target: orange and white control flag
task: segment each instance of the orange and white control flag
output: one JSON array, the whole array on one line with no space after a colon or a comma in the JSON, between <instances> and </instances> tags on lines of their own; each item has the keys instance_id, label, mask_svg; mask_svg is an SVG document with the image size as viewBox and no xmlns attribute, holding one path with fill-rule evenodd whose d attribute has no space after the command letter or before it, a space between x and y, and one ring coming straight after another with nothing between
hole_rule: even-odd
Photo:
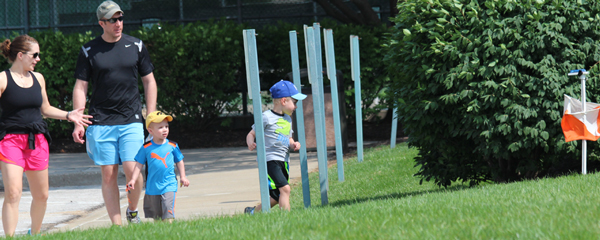
<instances>
[{"instance_id":1,"label":"orange and white control flag","mask_svg":"<svg viewBox=\"0 0 600 240\"><path fill-rule=\"evenodd\" d=\"M581 101L571 97L564 95L564 106L563 117L561 122L561 126L565 137L566 142L577 140L589 140L596 141L600 136L599 128L600 116L599 114L600 110L600 104L587 102L585 111L582 110Z\"/></svg>"}]
</instances>

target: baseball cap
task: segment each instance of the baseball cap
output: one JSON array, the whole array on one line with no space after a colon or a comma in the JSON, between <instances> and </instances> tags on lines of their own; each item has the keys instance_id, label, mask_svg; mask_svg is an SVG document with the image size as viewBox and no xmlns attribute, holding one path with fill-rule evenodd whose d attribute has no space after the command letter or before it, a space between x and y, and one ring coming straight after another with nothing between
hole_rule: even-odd
<instances>
[{"instance_id":1,"label":"baseball cap","mask_svg":"<svg viewBox=\"0 0 600 240\"><path fill-rule=\"evenodd\" d=\"M153 111L155 112L151 112L146 118L146 128L148 128L150 124L150 123L154 122L155 123L159 123L163 121L165 118L169 122L173 121L173 117L164 113L160 111Z\"/></svg>"},{"instance_id":2,"label":"baseball cap","mask_svg":"<svg viewBox=\"0 0 600 240\"><path fill-rule=\"evenodd\" d=\"M106 19L110 19L115 13L119 12L123 13L123 12L117 3L114 2L109 0L110 1L105 1L101 3L97 9L97 14L98 20L100 20L104 18Z\"/></svg>"},{"instance_id":3,"label":"baseball cap","mask_svg":"<svg viewBox=\"0 0 600 240\"><path fill-rule=\"evenodd\" d=\"M286 97L291 97L297 100L302 100L306 98L308 96L298 92L296 87L292 82L284 80L280 80L280 81L273 85L270 89L271 94L274 99Z\"/></svg>"}]
</instances>

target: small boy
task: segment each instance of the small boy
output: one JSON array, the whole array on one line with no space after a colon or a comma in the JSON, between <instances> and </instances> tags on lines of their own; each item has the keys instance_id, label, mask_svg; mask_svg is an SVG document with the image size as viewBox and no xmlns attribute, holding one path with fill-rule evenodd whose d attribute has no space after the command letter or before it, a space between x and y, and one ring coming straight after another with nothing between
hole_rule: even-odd
<instances>
[{"instance_id":1,"label":"small boy","mask_svg":"<svg viewBox=\"0 0 600 240\"><path fill-rule=\"evenodd\" d=\"M300 149L301 144L293 140L292 120L290 116L296 108L296 102L305 99L307 96L298 92L294 84L289 81L281 80L270 88L274 106L272 110L266 111L262 113L264 133L267 166L270 200L270 204L272 207L279 203L280 209L290 210L290 204L289 200L291 190L288 182L289 178L289 152L290 148L296 151ZM255 125L253 125L246 138L248 149L252 151L256 148L255 137L256 139ZM258 206L245 208L244 213L253 214L261 210L260 203Z\"/></svg>"},{"instance_id":2,"label":"small boy","mask_svg":"<svg viewBox=\"0 0 600 240\"><path fill-rule=\"evenodd\" d=\"M153 138L142 146L134 159L137 161L132 178L127 184L127 189L133 189L136 181L140 174L142 166L147 163L147 173L146 190L144 200L144 212L146 218L160 219L172 222L174 218L174 209L176 193L178 188L174 167L176 164L180 175L180 184L186 187L190 184L186 177L183 159L184 157L179 149L178 144L167 139L169 132L169 122L173 120L172 116L163 113L159 111L154 111L147 116L146 121L146 126L149 133Z\"/></svg>"}]
</instances>

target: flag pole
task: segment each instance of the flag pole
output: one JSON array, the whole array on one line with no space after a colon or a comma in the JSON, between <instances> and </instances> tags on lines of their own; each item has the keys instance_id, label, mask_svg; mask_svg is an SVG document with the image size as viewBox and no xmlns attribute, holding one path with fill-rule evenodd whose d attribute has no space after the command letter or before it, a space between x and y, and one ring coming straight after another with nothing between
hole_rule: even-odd
<instances>
[{"instance_id":1,"label":"flag pole","mask_svg":"<svg viewBox=\"0 0 600 240\"><path fill-rule=\"evenodd\" d=\"M585 115L586 109L586 87L585 89L586 81L586 75L590 74L584 69L578 69L576 70L571 70L568 75L569 76L579 76L579 77L581 81L581 97L582 111ZM587 174L587 140L582 140L582 173L583 175ZM584 114L583 120L584 126L585 126L587 122L587 119Z\"/></svg>"}]
</instances>

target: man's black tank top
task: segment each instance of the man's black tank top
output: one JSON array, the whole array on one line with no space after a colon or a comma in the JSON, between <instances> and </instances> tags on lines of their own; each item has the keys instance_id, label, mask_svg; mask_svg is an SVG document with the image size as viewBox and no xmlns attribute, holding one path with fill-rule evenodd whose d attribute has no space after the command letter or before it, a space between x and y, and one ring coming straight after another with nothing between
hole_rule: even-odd
<instances>
[{"instance_id":1,"label":"man's black tank top","mask_svg":"<svg viewBox=\"0 0 600 240\"><path fill-rule=\"evenodd\" d=\"M2 113L0 117L0 122L5 126L8 132L24 130L31 130L31 124L43 122L41 111L41 106L43 101L41 91L41 87L38 81L31 71L30 73L33 79L33 84L31 87L25 88L18 86L15 82L9 70L6 70L7 82L6 88L0 97L0 106L2 109Z\"/></svg>"}]
</instances>

